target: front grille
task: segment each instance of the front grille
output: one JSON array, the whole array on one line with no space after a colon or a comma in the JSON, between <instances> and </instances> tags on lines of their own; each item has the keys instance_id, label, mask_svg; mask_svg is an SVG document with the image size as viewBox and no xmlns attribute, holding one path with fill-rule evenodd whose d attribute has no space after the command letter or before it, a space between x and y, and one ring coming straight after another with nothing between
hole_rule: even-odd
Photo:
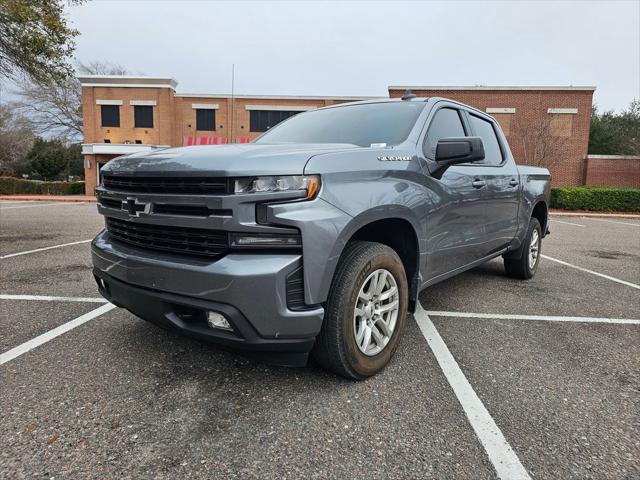
<instances>
[{"instance_id":1,"label":"front grille","mask_svg":"<svg viewBox=\"0 0 640 480\"><path fill-rule=\"evenodd\" d=\"M112 218L106 218L107 229L113 240L146 249L164 251L195 256L210 257L218 257L225 254L228 248L228 236L226 232L204 229L188 228L143 224Z\"/></svg>"},{"instance_id":2,"label":"front grille","mask_svg":"<svg viewBox=\"0 0 640 480\"><path fill-rule=\"evenodd\" d=\"M103 186L109 190L144 193L166 193L189 194L224 194L229 192L228 185L228 179L223 177L158 177L136 176L105 175L103 178Z\"/></svg>"},{"instance_id":3,"label":"front grille","mask_svg":"<svg viewBox=\"0 0 640 480\"><path fill-rule=\"evenodd\" d=\"M100 204L106 207L116 209L122 209L122 202L123 201L114 199L106 198L100 198L99 201Z\"/></svg>"},{"instance_id":4,"label":"front grille","mask_svg":"<svg viewBox=\"0 0 640 480\"><path fill-rule=\"evenodd\" d=\"M304 296L303 267L301 266L287 276L286 283L286 299L288 308L292 310L297 310L305 307Z\"/></svg>"},{"instance_id":5,"label":"front grille","mask_svg":"<svg viewBox=\"0 0 640 480\"><path fill-rule=\"evenodd\" d=\"M152 213L168 215L184 216L207 217L211 215L232 217L232 211L229 209L211 209L207 206L193 205L163 204L154 204Z\"/></svg>"}]
</instances>

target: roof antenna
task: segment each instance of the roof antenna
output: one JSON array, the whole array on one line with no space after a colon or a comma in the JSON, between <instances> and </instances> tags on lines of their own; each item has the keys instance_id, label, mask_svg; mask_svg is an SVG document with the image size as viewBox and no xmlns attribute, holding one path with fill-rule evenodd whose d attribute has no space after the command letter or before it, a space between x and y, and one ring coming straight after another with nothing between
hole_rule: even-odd
<instances>
[{"instance_id":1,"label":"roof antenna","mask_svg":"<svg viewBox=\"0 0 640 480\"><path fill-rule=\"evenodd\" d=\"M401 100L410 100L416 98L416 95L412 93L413 92L409 89L407 89L401 98Z\"/></svg>"}]
</instances>

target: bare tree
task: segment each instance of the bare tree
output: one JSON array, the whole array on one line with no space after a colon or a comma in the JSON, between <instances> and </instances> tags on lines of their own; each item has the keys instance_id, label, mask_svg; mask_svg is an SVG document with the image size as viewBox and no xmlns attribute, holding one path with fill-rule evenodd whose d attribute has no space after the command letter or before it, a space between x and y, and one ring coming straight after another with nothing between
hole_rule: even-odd
<instances>
[{"instance_id":1,"label":"bare tree","mask_svg":"<svg viewBox=\"0 0 640 480\"><path fill-rule=\"evenodd\" d=\"M531 119L518 119L512 126L513 134L511 138L520 139L515 146L518 150L519 158L523 164L550 168L562 159L567 147L568 137L559 135L561 133L554 130L551 114L544 117L538 117Z\"/></svg>"},{"instance_id":2,"label":"bare tree","mask_svg":"<svg viewBox=\"0 0 640 480\"><path fill-rule=\"evenodd\" d=\"M6 175L11 176L26 172L26 157L33 145L35 136L30 125L29 121L20 115L11 104L0 104L0 176Z\"/></svg>"},{"instance_id":3,"label":"bare tree","mask_svg":"<svg viewBox=\"0 0 640 480\"><path fill-rule=\"evenodd\" d=\"M37 134L47 137L58 137L72 143L81 140L83 134L82 105L82 95L80 82L73 76L56 83L39 81L31 79L24 80L19 86L17 107L22 114L29 118ZM116 64L96 62L78 63L77 72L81 74L96 75L123 75L127 73L125 68Z\"/></svg>"}]
</instances>

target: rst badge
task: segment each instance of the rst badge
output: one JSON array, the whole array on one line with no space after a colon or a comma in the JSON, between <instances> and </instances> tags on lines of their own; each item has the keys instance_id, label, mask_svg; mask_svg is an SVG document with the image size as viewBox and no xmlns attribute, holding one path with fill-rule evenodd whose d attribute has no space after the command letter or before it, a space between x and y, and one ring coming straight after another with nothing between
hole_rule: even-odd
<instances>
[{"instance_id":1,"label":"rst badge","mask_svg":"<svg viewBox=\"0 0 640 480\"><path fill-rule=\"evenodd\" d=\"M411 161L412 157L410 156L379 156L376 158L380 161Z\"/></svg>"}]
</instances>

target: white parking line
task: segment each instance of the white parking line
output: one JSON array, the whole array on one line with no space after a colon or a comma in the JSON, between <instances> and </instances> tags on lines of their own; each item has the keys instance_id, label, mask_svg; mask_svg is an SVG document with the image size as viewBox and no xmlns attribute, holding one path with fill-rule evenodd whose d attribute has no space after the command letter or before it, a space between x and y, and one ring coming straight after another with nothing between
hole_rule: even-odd
<instances>
[{"instance_id":1,"label":"white parking line","mask_svg":"<svg viewBox=\"0 0 640 480\"><path fill-rule=\"evenodd\" d=\"M85 240L57 245L42 248L26 251L9 254L1 256L0 255L0 259L4 259L28 254L40 252L62 247L81 244L90 242L93 240L89 239Z\"/></svg>"},{"instance_id":2,"label":"white parking line","mask_svg":"<svg viewBox=\"0 0 640 480\"><path fill-rule=\"evenodd\" d=\"M48 296L24 295L0 294L0 300L17 300L40 301L56 301L69 302L92 303L105 303L108 301L106 299L97 297L68 297Z\"/></svg>"},{"instance_id":3,"label":"white parking line","mask_svg":"<svg viewBox=\"0 0 640 480\"><path fill-rule=\"evenodd\" d=\"M623 222L611 220L596 218L591 218L591 217L587 219L590 220L598 221L602 222L611 223L625 225L629 226L640 227L640 223L637 223Z\"/></svg>"},{"instance_id":4,"label":"white parking line","mask_svg":"<svg viewBox=\"0 0 640 480\"><path fill-rule=\"evenodd\" d=\"M4 353L0 354L0 365L4 364L57 337L115 308L115 305L110 304L106 304L79 317L55 328L16 347Z\"/></svg>"},{"instance_id":5,"label":"white parking line","mask_svg":"<svg viewBox=\"0 0 640 480\"><path fill-rule=\"evenodd\" d=\"M585 225L578 224L570 222L563 221L552 219L551 220L552 222L557 223L570 225L580 227L585 227Z\"/></svg>"},{"instance_id":6,"label":"white parking line","mask_svg":"<svg viewBox=\"0 0 640 480\"><path fill-rule=\"evenodd\" d=\"M427 314L418 303L414 316L435 357L454 392L476 434L484 448L497 473L498 477L504 480L518 480L523 479L530 480L530 476L509 444L482 402L475 392Z\"/></svg>"},{"instance_id":7,"label":"white parking line","mask_svg":"<svg viewBox=\"0 0 640 480\"><path fill-rule=\"evenodd\" d=\"M531 315L507 314L483 313L460 312L448 311L426 311L426 315L435 316L465 318L494 319L519 320L542 321L567 322L599 323L616 324L635 324L640 325L640 319L627 319L613 318L591 317L557 316Z\"/></svg>"},{"instance_id":8,"label":"white parking line","mask_svg":"<svg viewBox=\"0 0 640 480\"><path fill-rule=\"evenodd\" d=\"M541 257L575 269L598 276L609 280L615 282L637 289L640 289L640 285L630 282L613 277L591 270L551 257L545 255L541 255Z\"/></svg>"}]
</instances>

